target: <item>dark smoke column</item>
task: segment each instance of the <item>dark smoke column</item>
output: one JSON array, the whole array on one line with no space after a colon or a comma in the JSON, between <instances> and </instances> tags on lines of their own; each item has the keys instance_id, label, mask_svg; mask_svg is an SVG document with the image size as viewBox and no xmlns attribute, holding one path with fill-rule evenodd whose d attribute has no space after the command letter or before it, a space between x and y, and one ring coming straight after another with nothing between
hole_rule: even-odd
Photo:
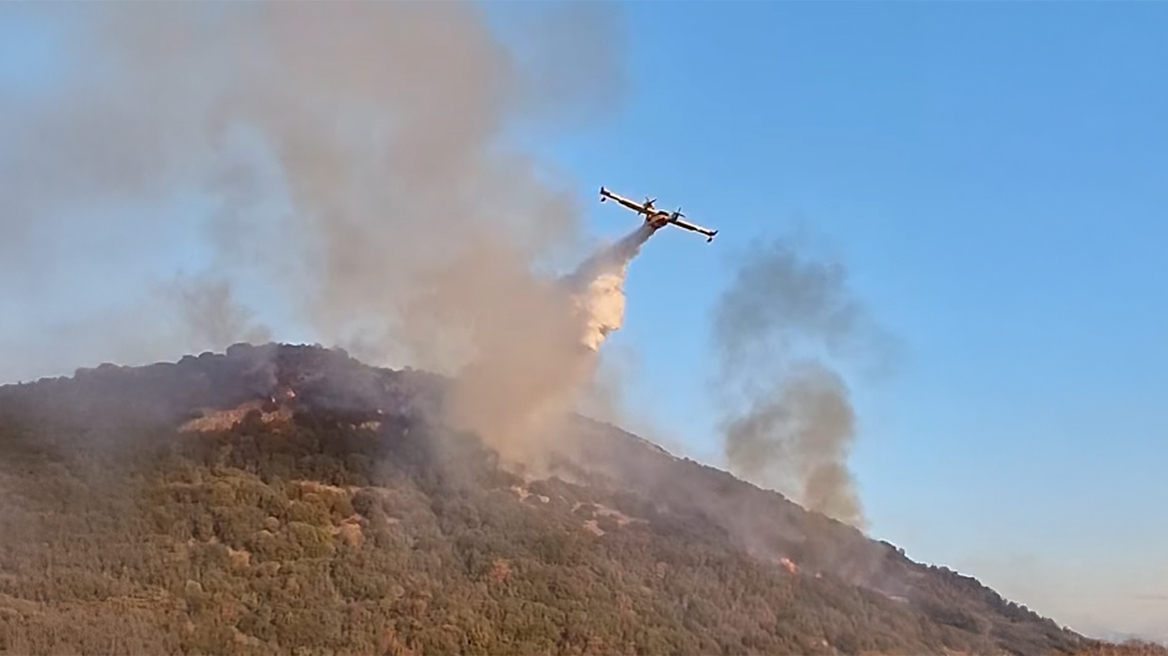
<instances>
[{"instance_id":1,"label":"dark smoke column","mask_svg":"<svg viewBox=\"0 0 1168 656\"><path fill-rule=\"evenodd\" d=\"M855 436L856 420L847 385L840 374L827 365L824 357L856 352L854 346L880 334L846 284L846 270L838 263L812 260L798 253L794 239L782 239L748 250L716 307L712 332L718 365L714 393L723 399L724 454L732 471L757 484L774 488L806 507L863 529L867 524L847 461Z\"/></svg>"}]
</instances>

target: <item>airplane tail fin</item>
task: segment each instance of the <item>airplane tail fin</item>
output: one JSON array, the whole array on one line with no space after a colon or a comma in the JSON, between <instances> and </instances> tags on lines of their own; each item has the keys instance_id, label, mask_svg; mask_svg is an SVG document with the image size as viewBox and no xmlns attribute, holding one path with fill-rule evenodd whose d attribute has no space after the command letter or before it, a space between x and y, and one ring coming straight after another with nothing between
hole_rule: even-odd
<instances>
[{"instance_id":1,"label":"airplane tail fin","mask_svg":"<svg viewBox=\"0 0 1168 656\"><path fill-rule=\"evenodd\" d=\"M601 186L599 191L600 195L600 201L605 203L606 199L606 194L607 190L602 186Z\"/></svg>"},{"instance_id":2,"label":"airplane tail fin","mask_svg":"<svg viewBox=\"0 0 1168 656\"><path fill-rule=\"evenodd\" d=\"M716 236L718 232L719 231L716 230L712 231L708 237L707 242L708 243L712 242L715 236Z\"/></svg>"}]
</instances>

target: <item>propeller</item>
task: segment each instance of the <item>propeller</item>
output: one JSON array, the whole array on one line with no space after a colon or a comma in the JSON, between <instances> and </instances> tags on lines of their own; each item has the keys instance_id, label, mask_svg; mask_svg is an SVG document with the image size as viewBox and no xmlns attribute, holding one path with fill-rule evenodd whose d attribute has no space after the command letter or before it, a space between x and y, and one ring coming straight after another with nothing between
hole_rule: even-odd
<instances>
[{"instance_id":1,"label":"propeller","mask_svg":"<svg viewBox=\"0 0 1168 656\"><path fill-rule=\"evenodd\" d=\"M675 220L677 219L686 216L681 212L682 208L680 205L674 213L673 211L673 219Z\"/></svg>"}]
</instances>

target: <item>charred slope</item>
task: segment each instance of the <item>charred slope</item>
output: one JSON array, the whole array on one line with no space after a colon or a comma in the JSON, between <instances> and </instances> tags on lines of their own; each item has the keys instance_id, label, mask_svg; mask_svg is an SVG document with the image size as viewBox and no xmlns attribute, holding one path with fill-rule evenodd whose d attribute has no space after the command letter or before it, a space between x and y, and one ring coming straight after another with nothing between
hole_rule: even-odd
<instances>
[{"instance_id":1,"label":"charred slope","mask_svg":"<svg viewBox=\"0 0 1168 656\"><path fill-rule=\"evenodd\" d=\"M267 344L139 368L103 367L0 391L0 653L202 653L672 653L1069 653L1099 646L1005 600L970 577L914 563L893 547L708 467L680 459L624 431L581 418L555 477L531 482L502 471L476 438L447 432L428 419L441 402L443 379L421 372L372 369L335 350Z\"/></svg>"}]
</instances>

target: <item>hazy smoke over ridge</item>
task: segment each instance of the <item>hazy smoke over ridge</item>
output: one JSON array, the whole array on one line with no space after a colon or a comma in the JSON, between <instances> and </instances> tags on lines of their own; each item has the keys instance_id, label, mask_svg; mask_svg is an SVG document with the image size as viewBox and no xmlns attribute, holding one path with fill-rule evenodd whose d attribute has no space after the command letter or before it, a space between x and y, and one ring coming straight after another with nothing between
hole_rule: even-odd
<instances>
[{"instance_id":1,"label":"hazy smoke over ridge","mask_svg":"<svg viewBox=\"0 0 1168 656\"><path fill-rule=\"evenodd\" d=\"M725 456L732 470L757 484L772 486L807 507L863 529L867 523L846 462L855 433L855 416L844 379L824 362L829 358L849 358L878 343L880 332L848 288L845 270L841 264L802 257L795 238L786 238L748 250L715 310L713 336L718 363L717 384L730 409L723 418Z\"/></svg>"},{"instance_id":2,"label":"hazy smoke over ridge","mask_svg":"<svg viewBox=\"0 0 1168 656\"><path fill-rule=\"evenodd\" d=\"M565 417L597 370L599 349L610 333L620 328L623 321L625 301L623 286L628 264L654 231L644 226L585 261L572 273L556 281L516 278L513 283L529 285L519 295L529 306L520 308L511 303L499 308L482 308L481 316L489 316L491 329L485 333L488 339L456 380L451 403L451 415L455 423L475 430L500 451L503 459L537 465L549 435L557 434L557 422ZM472 300L464 299L451 310L464 310Z\"/></svg>"},{"instance_id":3,"label":"hazy smoke over ridge","mask_svg":"<svg viewBox=\"0 0 1168 656\"><path fill-rule=\"evenodd\" d=\"M0 301L6 314L25 317L0 333L6 352L19 354L0 376L26 378L107 360L136 364L273 334L262 311L285 307L284 323L375 364L409 364L463 375L455 410L477 427L509 426L547 394L566 398L581 379L575 354L583 332L613 330L611 318L593 327L559 285L531 274L535 263L560 262L582 244L575 197L546 180L548 169L509 149L504 133L518 121L573 122L600 115L618 101L623 85L622 57L610 7L561 3L537 9L539 25L550 33L585 26L589 37L550 41L521 61L500 46L476 6L453 3L334 3L71 5L4 8L54 27L63 63L50 91L8 98L0 127ZM582 296L595 300L622 296L607 267L608 287ZM473 409L492 406L495 391L508 394L506 408L486 417ZM602 95L575 88L605 80ZM43 316L47 307L71 306L57 315ZM68 359L51 360L63 342Z\"/></svg>"}]
</instances>

